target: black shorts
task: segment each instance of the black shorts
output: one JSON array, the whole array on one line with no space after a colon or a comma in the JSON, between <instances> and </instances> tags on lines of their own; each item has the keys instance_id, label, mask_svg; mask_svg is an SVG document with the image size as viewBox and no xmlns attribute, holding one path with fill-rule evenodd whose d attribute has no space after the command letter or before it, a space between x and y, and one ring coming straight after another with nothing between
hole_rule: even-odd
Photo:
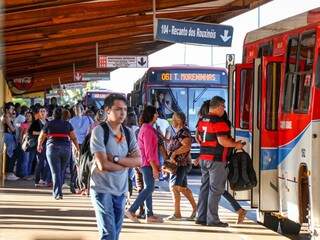
<instances>
[{"instance_id":1,"label":"black shorts","mask_svg":"<svg viewBox=\"0 0 320 240\"><path fill-rule=\"evenodd\" d=\"M187 186L187 176L191 169L191 165L186 165L188 166L179 166L177 169L176 174L170 174L170 180L169 185L170 183L170 188L174 186L188 187Z\"/></svg>"}]
</instances>

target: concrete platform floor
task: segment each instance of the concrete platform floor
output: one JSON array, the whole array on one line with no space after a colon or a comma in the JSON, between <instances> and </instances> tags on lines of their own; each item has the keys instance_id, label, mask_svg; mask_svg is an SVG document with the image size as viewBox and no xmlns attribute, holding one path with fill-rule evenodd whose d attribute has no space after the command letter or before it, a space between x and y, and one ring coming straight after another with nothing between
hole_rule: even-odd
<instances>
[{"instance_id":1,"label":"concrete platform floor","mask_svg":"<svg viewBox=\"0 0 320 240\"><path fill-rule=\"evenodd\" d=\"M31 181L26 181L20 180L16 181L6 182L6 187L0 189L0 240L87 240L98 239L97 231L94 214L89 198L81 196L69 194L66 188L63 200L54 200L51 196L51 192L48 188L35 189ZM245 223L240 225L234 224L238 216L225 208L220 207L220 212L221 220L228 222L230 226L227 228L218 228L195 225L194 222L184 221L167 222L160 224L132 223L126 218L120 238L122 240L198 240L213 240L237 240L288 239L250 220L246 219ZM166 191L156 191L154 194L154 212L159 215L165 217L171 214L173 210L173 206L170 193ZM182 203L181 207L183 216L188 217L191 212L191 208L186 199L182 198Z\"/></svg>"}]
</instances>

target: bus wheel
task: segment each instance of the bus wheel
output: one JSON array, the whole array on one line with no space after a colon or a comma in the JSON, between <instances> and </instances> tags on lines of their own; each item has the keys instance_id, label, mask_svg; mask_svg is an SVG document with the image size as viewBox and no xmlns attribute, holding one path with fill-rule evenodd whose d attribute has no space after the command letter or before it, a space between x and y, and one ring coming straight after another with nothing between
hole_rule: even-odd
<instances>
[{"instance_id":1,"label":"bus wheel","mask_svg":"<svg viewBox=\"0 0 320 240\"><path fill-rule=\"evenodd\" d=\"M290 220L286 218L285 218L281 220L280 223L281 230L283 234L294 235L298 235L300 231L301 227L301 225L300 224Z\"/></svg>"},{"instance_id":2,"label":"bus wheel","mask_svg":"<svg viewBox=\"0 0 320 240\"><path fill-rule=\"evenodd\" d=\"M272 215L271 212L265 212L263 218L264 222L263 220L263 225L272 230L276 232L278 231L279 221L279 219L275 216Z\"/></svg>"}]
</instances>

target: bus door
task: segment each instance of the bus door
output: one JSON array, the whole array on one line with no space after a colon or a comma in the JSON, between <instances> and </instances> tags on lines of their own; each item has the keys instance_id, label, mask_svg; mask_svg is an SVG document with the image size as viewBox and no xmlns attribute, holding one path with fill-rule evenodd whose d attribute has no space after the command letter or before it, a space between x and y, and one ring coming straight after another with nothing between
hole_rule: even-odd
<instances>
[{"instance_id":1,"label":"bus door","mask_svg":"<svg viewBox=\"0 0 320 240\"><path fill-rule=\"evenodd\" d=\"M251 156L251 126L250 128L251 120L251 102L253 78L253 63L247 64L237 64L235 68L235 76L234 87L231 88L234 89L234 98L232 102L234 105L233 109L235 114L233 118L234 136L236 140L240 140L246 142L245 149ZM238 200L250 200L250 191L233 191L228 187L230 193Z\"/></svg>"},{"instance_id":2,"label":"bus door","mask_svg":"<svg viewBox=\"0 0 320 240\"><path fill-rule=\"evenodd\" d=\"M280 90L284 59L282 56L272 57L262 57L261 82L261 92L260 107L260 117L261 121L260 128L260 177L259 175L260 183L260 193L259 210L270 212L279 210L279 195L278 178L279 130L279 110Z\"/></svg>"},{"instance_id":3,"label":"bus door","mask_svg":"<svg viewBox=\"0 0 320 240\"><path fill-rule=\"evenodd\" d=\"M319 172L320 168L320 160L319 162L320 154L320 106L318 102L320 98L320 42L317 51L317 55L315 73L315 84L313 106L313 118L312 141L312 158L311 181L311 185L312 189L311 200L311 217L313 226L312 227L319 231L320 225L320 204L319 206L320 198L320 192L319 188L320 184ZM317 33L320 34L320 31Z\"/></svg>"},{"instance_id":4,"label":"bus door","mask_svg":"<svg viewBox=\"0 0 320 240\"><path fill-rule=\"evenodd\" d=\"M259 180L260 174L259 175L260 169L260 123L261 119L260 116L261 108L260 104L261 94L261 58L254 58L254 75L253 88L253 92L252 101L253 99L252 108L252 145L251 143L252 151L251 155L253 162L253 166L257 176L257 183L258 183L256 187L252 189L251 194L251 208L259 208L259 202L260 184Z\"/></svg>"}]
</instances>

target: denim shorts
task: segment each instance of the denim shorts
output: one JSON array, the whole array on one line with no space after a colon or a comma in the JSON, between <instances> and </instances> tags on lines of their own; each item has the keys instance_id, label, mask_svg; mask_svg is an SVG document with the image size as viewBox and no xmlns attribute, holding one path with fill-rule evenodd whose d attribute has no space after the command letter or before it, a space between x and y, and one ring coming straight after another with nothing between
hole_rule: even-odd
<instances>
[{"instance_id":1,"label":"denim shorts","mask_svg":"<svg viewBox=\"0 0 320 240\"><path fill-rule=\"evenodd\" d=\"M179 166L177 169L176 174L170 174L170 183L169 181L170 187L175 186L187 187L187 176L191 169L191 165L186 165L188 166Z\"/></svg>"}]
</instances>

